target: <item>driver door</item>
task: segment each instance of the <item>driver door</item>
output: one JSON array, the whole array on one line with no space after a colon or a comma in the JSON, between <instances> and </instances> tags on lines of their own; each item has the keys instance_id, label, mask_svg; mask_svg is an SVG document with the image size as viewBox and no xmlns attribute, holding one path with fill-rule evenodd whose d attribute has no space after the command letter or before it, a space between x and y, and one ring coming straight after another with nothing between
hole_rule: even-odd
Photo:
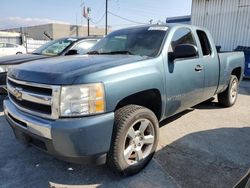
<instances>
[{"instance_id":1,"label":"driver door","mask_svg":"<svg viewBox=\"0 0 250 188\"><path fill-rule=\"evenodd\" d=\"M199 57L198 51L195 56L191 57L183 58L176 58L174 59L170 58L169 54L172 53L177 45L188 44L193 45L197 47L197 44L195 40L194 36L192 32L189 28L184 28L184 27L176 30L173 35L171 42L168 48L168 53L167 60L165 63L166 69L165 67L166 81L167 100L166 107L166 116L168 117L182 111L199 103L203 101L204 84L204 80L203 61Z\"/></svg>"}]
</instances>

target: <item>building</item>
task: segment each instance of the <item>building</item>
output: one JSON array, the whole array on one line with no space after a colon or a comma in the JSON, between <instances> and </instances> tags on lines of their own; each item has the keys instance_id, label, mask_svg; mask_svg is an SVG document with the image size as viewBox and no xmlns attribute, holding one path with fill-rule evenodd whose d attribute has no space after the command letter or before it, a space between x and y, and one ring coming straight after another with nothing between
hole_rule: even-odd
<instances>
[{"instance_id":1,"label":"building","mask_svg":"<svg viewBox=\"0 0 250 188\"><path fill-rule=\"evenodd\" d=\"M169 17L166 19L166 23L174 23L187 24L191 24L191 16L189 15L185 16L181 16L175 17Z\"/></svg>"},{"instance_id":2,"label":"building","mask_svg":"<svg viewBox=\"0 0 250 188\"><path fill-rule=\"evenodd\" d=\"M8 32L0 31L0 42L11 43L17 44L21 44L21 34L16 32Z\"/></svg>"},{"instance_id":3,"label":"building","mask_svg":"<svg viewBox=\"0 0 250 188\"><path fill-rule=\"evenodd\" d=\"M88 27L84 26L71 25L63 24L52 23L50 24L39 25L20 28L18 28L8 29L4 31L11 31L23 33L28 37L37 40L44 40L55 39L68 36L87 36L87 28ZM105 33L105 29L103 28L94 27L90 27L90 35L104 35Z\"/></svg>"},{"instance_id":4,"label":"building","mask_svg":"<svg viewBox=\"0 0 250 188\"><path fill-rule=\"evenodd\" d=\"M217 46L221 46L221 50L225 51L234 49L238 46L250 46L250 0L192 0L192 9L191 22L192 24L204 27L210 31L212 35Z\"/></svg>"}]
</instances>

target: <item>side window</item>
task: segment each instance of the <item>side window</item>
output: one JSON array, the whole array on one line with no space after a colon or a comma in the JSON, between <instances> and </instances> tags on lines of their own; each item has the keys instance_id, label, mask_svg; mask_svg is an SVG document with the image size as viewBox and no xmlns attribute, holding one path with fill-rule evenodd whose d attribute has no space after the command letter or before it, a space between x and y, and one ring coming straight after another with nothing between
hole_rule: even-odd
<instances>
[{"instance_id":1,"label":"side window","mask_svg":"<svg viewBox=\"0 0 250 188\"><path fill-rule=\"evenodd\" d=\"M6 43L6 47L9 48L14 48L16 46L14 44Z\"/></svg>"},{"instance_id":2,"label":"side window","mask_svg":"<svg viewBox=\"0 0 250 188\"><path fill-rule=\"evenodd\" d=\"M96 44L98 40L86 40L88 41L84 41L79 43L71 49L77 50L77 53L81 55L83 55L87 53L91 47L92 47Z\"/></svg>"},{"instance_id":3,"label":"side window","mask_svg":"<svg viewBox=\"0 0 250 188\"><path fill-rule=\"evenodd\" d=\"M203 56L206 56L211 55L212 52L210 43L207 36L205 32L200 30L198 30L196 31L200 42L202 48Z\"/></svg>"},{"instance_id":4,"label":"side window","mask_svg":"<svg viewBox=\"0 0 250 188\"><path fill-rule=\"evenodd\" d=\"M168 52L173 52L174 48L178 45L183 44L191 44L196 46L196 43L194 38L190 29L186 28L181 28L179 29L175 32L171 41L171 43L169 47Z\"/></svg>"}]
</instances>

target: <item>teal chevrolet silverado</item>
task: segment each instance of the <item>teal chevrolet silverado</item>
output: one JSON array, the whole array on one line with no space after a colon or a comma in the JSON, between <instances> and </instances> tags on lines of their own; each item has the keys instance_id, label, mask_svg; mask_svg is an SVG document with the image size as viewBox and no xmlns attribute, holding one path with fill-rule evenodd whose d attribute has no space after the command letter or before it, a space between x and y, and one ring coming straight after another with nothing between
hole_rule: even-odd
<instances>
[{"instance_id":1,"label":"teal chevrolet silverado","mask_svg":"<svg viewBox=\"0 0 250 188\"><path fill-rule=\"evenodd\" d=\"M217 53L216 48L209 32L202 28L186 25L148 25L118 30L111 33L96 44L87 55L62 57L39 60L16 66L9 70L7 82L8 98L4 100L4 110L6 118L18 139L29 145L35 146L63 160L79 163L87 162L106 163L111 169L124 175L132 175L138 172L146 166L152 158L156 149L159 137L159 122L184 110L217 95L219 104L229 107L235 104L238 92L238 86L244 71L244 55L240 52Z\"/></svg>"}]
</instances>

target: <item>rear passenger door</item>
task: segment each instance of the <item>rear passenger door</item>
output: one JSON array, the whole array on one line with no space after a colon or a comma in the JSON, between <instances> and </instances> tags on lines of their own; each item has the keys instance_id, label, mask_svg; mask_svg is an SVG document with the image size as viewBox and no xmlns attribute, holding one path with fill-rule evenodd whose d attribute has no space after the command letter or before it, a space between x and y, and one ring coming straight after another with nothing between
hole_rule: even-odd
<instances>
[{"instance_id":1,"label":"rear passenger door","mask_svg":"<svg viewBox=\"0 0 250 188\"><path fill-rule=\"evenodd\" d=\"M196 33L199 39L200 47L201 45L202 53L201 58L204 64L203 63L204 69L204 98L205 100L211 98L215 93L216 92L219 80L219 73L220 69L219 65L219 61L215 46L211 44L212 37L207 35L207 33L206 32L201 30L197 30ZM210 37L210 41L209 39Z\"/></svg>"},{"instance_id":2,"label":"rear passenger door","mask_svg":"<svg viewBox=\"0 0 250 188\"><path fill-rule=\"evenodd\" d=\"M203 100L204 96L203 97L204 91L204 76L203 65L204 67L203 61L199 58L199 54L197 50L197 55L192 57L182 58L171 60L170 55L174 50L177 45L188 44L194 45L198 49L196 40L193 33L188 27L183 27L176 30L172 36L171 41L168 48L168 55L167 60L165 64L166 68L165 67L166 75L166 89L167 93L166 114L167 117L182 111L199 103Z\"/></svg>"}]
</instances>

